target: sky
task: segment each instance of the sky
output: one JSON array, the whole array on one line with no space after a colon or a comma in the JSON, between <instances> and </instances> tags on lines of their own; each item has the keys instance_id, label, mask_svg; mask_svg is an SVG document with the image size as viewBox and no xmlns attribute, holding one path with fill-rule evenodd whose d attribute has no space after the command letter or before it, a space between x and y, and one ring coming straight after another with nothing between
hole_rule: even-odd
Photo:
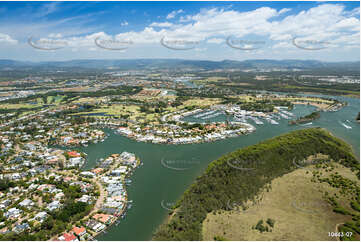
<instances>
[{"instance_id":1,"label":"sky","mask_svg":"<svg viewBox=\"0 0 361 242\"><path fill-rule=\"evenodd\" d=\"M58 61L78 59L125 59L148 58L173 58L207 60L288 59L318 60L331 62L344 61L360 61L360 6L359 2L246 2L33 2L26 2L0 2L0 59L10 59L26 61Z\"/></svg>"}]
</instances>

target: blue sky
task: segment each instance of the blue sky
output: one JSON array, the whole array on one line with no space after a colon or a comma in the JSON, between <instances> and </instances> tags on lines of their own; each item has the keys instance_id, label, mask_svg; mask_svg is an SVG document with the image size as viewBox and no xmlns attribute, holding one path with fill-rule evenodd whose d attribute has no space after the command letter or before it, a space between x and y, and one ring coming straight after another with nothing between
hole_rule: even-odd
<instances>
[{"instance_id":1,"label":"blue sky","mask_svg":"<svg viewBox=\"0 0 361 242\"><path fill-rule=\"evenodd\" d=\"M0 59L9 59L39 61L82 59L174 58L216 60L231 59L235 60L256 59L316 59L326 61L358 61L360 57L359 40L360 17L359 2L0 2Z\"/></svg>"}]
</instances>

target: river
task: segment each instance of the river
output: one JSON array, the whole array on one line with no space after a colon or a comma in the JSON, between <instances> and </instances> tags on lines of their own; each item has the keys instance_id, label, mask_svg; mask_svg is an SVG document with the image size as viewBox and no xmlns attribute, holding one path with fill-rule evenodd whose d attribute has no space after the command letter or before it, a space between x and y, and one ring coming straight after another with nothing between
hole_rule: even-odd
<instances>
[{"instance_id":1,"label":"river","mask_svg":"<svg viewBox=\"0 0 361 242\"><path fill-rule=\"evenodd\" d=\"M110 130L106 129L109 136L104 142L80 148L80 150L88 154L88 161L85 165L85 170L94 167L97 160L106 157L111 154L126 151L134 153L140 158L144 165L137 169L131 178L133 182L127 187L129 199L133 201L133 206L128 212L125 219L121 220L118 226L111 226L105 233L98 236L96 240L150 240L155 229L164 221L168 212L167 207L171 206L207 167L210 162L231 151L254 144L266 139L297 129L316 126L326 128L338 137L351 144L357 157L360 157L360 126L355 120L360 108L359 99L340 97L332 97L343 101L347 101L349 105L336 112L322 112L320 119L314 121L312 125L306 126L289 126L286 120L276 120L281 124L273 125L266 122L262 125L255 125L256 131L248 135L225 139L210 143L179 145L164 145L138 142L119 135ZM292 112L298 116L302 116L313 111L314 107L301 105L297 105ZM352 127L352 129L345 128L340 122Z\"/></svg>"}]
</instances>

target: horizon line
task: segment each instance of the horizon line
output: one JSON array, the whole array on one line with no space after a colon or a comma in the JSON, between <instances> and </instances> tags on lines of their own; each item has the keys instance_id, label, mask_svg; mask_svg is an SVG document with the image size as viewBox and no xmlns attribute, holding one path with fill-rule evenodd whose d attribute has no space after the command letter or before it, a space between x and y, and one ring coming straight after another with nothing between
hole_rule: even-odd
<instances>
[{"instance_id":1,"label":"horizon line","mask_svg":"<svg viewBox=\"0 0 361 242\"><path fill-rule=\"evenodd\" d=\"M33 63L52 62L60 62L81 61L108 61L115 60L113 61L126 60L173 60L194 61L203 61L216 62L233 61L237 62L252 61L262 61L260 60L269 61L314 61L326 63L332 63L353 62L360 62L360 60L349 60L331 61L327 61L315 59L266 59L261 59L263 58L257 59L246 59L242 60L230 59L217 60L195 59L173 58L120 58L122 59L116 58L104 58L99 59L93 58L76 59L56 60L44 60L40 61L22 60L16 59L0 58L0 61L8 61L29 62Z\"/></svg>"}]
</instances>

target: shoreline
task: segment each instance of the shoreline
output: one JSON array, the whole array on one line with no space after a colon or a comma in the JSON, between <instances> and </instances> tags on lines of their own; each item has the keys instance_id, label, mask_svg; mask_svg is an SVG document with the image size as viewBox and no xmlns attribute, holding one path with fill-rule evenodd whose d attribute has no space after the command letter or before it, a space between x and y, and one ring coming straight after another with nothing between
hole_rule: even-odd
<instances>
[{"instance_id":1,"label":"shoreline","mask_svg":"<svg viewBox=\"0 0 361 242\"><path fill-rule=\"evenodd\" d=\"M115 215L113 219L109 224L105 224L106 226L104 229L98 232L92 231L93 232L92 235L93 240L96 240L96 237L99 236L104 233L105 234L110 227L114 226L114 224L117 225L116 223L120 223L120 219L124 219L126 217L123 217L128 209L129 203L127 190L125 188L125 198L123 202L124 205L123 206L118 215ZM137 168L141 166L141 162L139 158L136 158L136 166L131 169L129 173L121 179L122 185L126 188L127 185L125 180L131 176L135 170ZM102 186L104 190L103 190L107 195L107 191L104 188L103 186ZM111 170L115 167L114 166L108 169ZM101 179L102 175L101 175L97 178ZM105 174L107 173L103 173L103 175Z\"/></svg>"},{"instance_id":2,"label":"shoreline","mask_svg":"<svg viewBox=\"0 0 361 242\"><path fill-rule=\"evenodd\" d=\"M107 171L94 177L92 179L93 183L98 186L99 190L99 197L95 202L92 211L90 211L88 215L80 219L81 225L87 230L85 230L89 237L87 237L86 241L97 241L96 237L101 235L103 233L107 233L107 230L115 224L120 223L120 219L125 219L126 212L129 208L130 201L128 199L128 195L126 187L127 185L127 181L132 175L136 168L140 167L142 164L139 158L135 156L135 165L129 165L125 163L119 159L114 161L114 164L109 167ZM117 213L113 213L101 212L104 204L109 193L103 183L102 178L107 176L119 165L124 165L128 167L129 171L123 176L119 179L124 189L124 199L121 200L123 205L121 210ZM105 226L101 231L95 231L85 224L88 220L93 220ZM112 216L112 220L108 223L102 222L92 217L95 215L100 213L105 214ZM65 233L72 233L72 230L69 231L65 230L49 239L48 241L57 241L60 236ZM113 154L104 159L105 160L110 157L115 157L119 158L121 154ZM95 166L95 167L86 171L90 171L100 167ZM72 224L73 229L77 225ZM112 208L116 209L116 207L108 207ZM96 204L99 202L101 204ZM74 236L78 237L77 235Z\"/></svg>"},{"instance_id":3,"label":"shoreline","mask_svg":"<svg viewBox=\"0 0 361 242\"><path fill-rule=\"evenodd\" d=\"M341 140L350 146L352 152L359 161L360 161L360 155L361 153L357 154L353 145L349 142L348 142L343 138L334 134L334 133L329 130L325 128L320 128L326 130L331 136L339 138Z\"/></svg>"},{"instance_id":4,"label":"shoreline","mask_svg":"<svg viewBox=\"0 0 361 242\"><path fill-rule=\"evenodd\" d=\"M298 105L306 105L306 106L310 105L315 107L323 111L330 107L332 105L324 104L320 104L312 102L293 102L293 104Z\"/></svg>"},{"instance_id":5,"label":"shoreline","mask_svg":"<svg viewBox=\"0 0 361 242\"><path fill-rule=\"evenodd\" d=\"M154 144L174 145L191 144L197 144L214 142L219 140L223 140L229 138L236 137L249 134L256 131L255 127L253 131L253 129L251 130L239 131L232 134L219 137L213 137L209 139L207 139L204 137L199 138L199 139L187 141L178 141L168 140L164 141L154 142L154 139L147 140L143 140L139 139L136 137L130 136L116 130L115 132L120 135L128 138L137 142L151 143ZM155 137L153 138L157 138L159 137Z\"/></svg>"}]
</instances>

